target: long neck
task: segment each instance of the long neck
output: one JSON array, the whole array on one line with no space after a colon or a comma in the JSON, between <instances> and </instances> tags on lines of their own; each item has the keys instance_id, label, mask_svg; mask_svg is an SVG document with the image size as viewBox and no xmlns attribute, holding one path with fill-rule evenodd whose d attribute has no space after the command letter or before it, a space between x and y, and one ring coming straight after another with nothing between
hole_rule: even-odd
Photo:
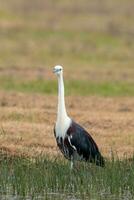
<instances>
[{"instance_id":1,"label":"long neck","mask_svg":"<svg viewBox=\"0 0 134 200\"><path fill-rule=\"evenodd\" d=\"M64 87L63 74L60 74L58 77L58 109L57 118L57 122L62 122L63 120L67 118L67 114L65 105L64 92Z\"/></svg>"}]
</instances>

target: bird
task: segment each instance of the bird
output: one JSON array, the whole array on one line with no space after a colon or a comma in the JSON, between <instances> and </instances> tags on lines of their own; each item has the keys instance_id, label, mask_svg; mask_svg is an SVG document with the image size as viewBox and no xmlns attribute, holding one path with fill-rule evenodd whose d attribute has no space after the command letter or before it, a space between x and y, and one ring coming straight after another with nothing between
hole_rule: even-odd
<instances>
[{"instance_id":1,"label":"bird","mask_svg":"<svg viewBox=\"0 0 134 200\"><path fill-rule=\"evenodd\" d=\"M77 123L71 118L68 115L66 109L65 103L64 88L63 71L63 67L60 65L56 65L53 69L53 73L57 76L58 80L58 102L57 117L56 122L54 126L54 135L56 139L57 145L63 154L65 158L66 158L71 161L71 166L70 164L71 170L74 166L75 161L85 161L91 163L93 163L98 166L104 167L105 162L103 156L102 156L96 143L92 137L82 126Z\"/></svg>"}]
</instances>

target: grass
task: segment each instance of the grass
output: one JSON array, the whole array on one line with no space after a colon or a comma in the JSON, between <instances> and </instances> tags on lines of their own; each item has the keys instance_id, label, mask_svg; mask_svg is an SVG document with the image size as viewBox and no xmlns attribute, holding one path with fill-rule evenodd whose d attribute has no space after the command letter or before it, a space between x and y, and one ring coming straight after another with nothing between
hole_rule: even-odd
<instances>
[{"instance_id":1,"label":"grass","mask_svg":"<svg viewBox=\"0 0 134 200\"><path fill-rule=\"evenodd\" d=\"M20 68L24 66L33 68L37 68L41 65L46 67L55 65L56 63L60 63L66 66L74 67L74 70L81 66L86 69L102 66L111 66L112 70L114 63L120 69L125 66L126 70L133 67L134 60L133 59L133 50L134 46L133 37L133 8L133 2L130 0L122 2L121 0L111 2L104 0L103 6L96 0L93 2L89 2L86 0L83 2L79 1L77 5L72 2L70 3L65 0L63 2L59 1L55 4L52 0L44 4L40 1L34 1L32 5L21 0L17 1L15 0L11 2L6 1L1 3L0 16L0 25L1 29L0 36L0 68L12 67L14 66Z\"/></svg>"},{"instance_id":2,"label":"grass","mask_svg":"<svg viewBox=\"0 0 134 200\"><path fill-rule=\"evenodd\" d=\"M85 80L82 81L76 80L65 81L66 93L68 95L90 95L109 96L134 96L134 85L133 83L113 82L102 82L98 83ZM0 89L5 90L14 91L18 91L32 93L36 93L53 94L57 94L57 80L45 80L41 79L29 81L17 80L10 78L1 78L0 81Z\"/></svg>"},{"instance_id":3,"label":"grass","mask_svg":"<svg viewBox=\"0 0 134 200\"><path fill-rule=\"evenodd\" d=\"M4 196L13 195L18 197L22 197L22 199L35 199L41 197L47 199L64 199L68 198L85 199L116 199L129 198L131 199L134 194L133 188L134 186L133 177L134 179L134 158L130 161L125 158L122 162L121 160L112 158L110 161L106 161L106 165L105 168L100 168L93 165L87 164L81 164L78 169L70 170L70 163L64 160L57 158L50 158L47 156L41 156L32 159L20 157L11 157L6 155L4 156L1 155L0 166L0 194Z\"/></svg>"},{"instance_id":4,"label":"grass","mask_svg":"<svg viewBox=\"0 0 134 200\"><path fill-rule=\"evenodd\" d=\"M114 62L118 63L118 67L121 68L124 62L126 63L128 67L132 66L133 60L133 56L132 52L134 46L133 41L130 46L128 41L124 38L120 38L120 36L116 36L105 33L105 34L93 32L89 34L88 32L82 31L78 33L74 31L65 31L61 30L57 31L49 30L38 30L31 28L23 28L23 27L18 30L14 28L11 30L3 31L0 36L1 43L0 54L1 52L0 65L2 67L8 67L14 65L20 67L25 65L28 67L32 66L37 68L39 65L52 66L57 62L62 63L69 66L76 66L80 65L87 68L87 63L89 67L89 65L93 64L96 66L104 65L109 65L114 59Z\"/></svg>"},{"instance_id":5,"label":"grass","mask_svg":"<svg viewBox=\"0 0 134 200\"><path fill-rule=\"evenodd\" d=\"M40 68L44 69L48 72L52 66L59 64L63 65L65 70L69 75L67 79L71 77L67 83L67 94L89 95L114 96L133 96L134 68L133 69L134 62L133 51L134 47L133 34L133 12L132 8L133 2L130 0L126 2L121 0L109 2L111 1L103 1L103 6L95 0L94 3L86 0L83 2L79 1L77 5L73 3L68 3L67 0L57 2L55 5L53 1L48 2L44 5L41 0L37 3L35 0L32 5L27 2L13 0L11 3L6 0L1 6L0 13L0 70L5 70L1 76L0 81L0 88L3 90L14 90L28 92L37 92L51 94L56 94L56 85L55 81L33 80L26 82L24 81L27 74L27 69L31 69L31 75L34 69L40 70ZM6 78L5 74L8 73L10 78L12 75L17 76L21 70L20 76L19 76L22 82ZM102 77L103 81L98 84L98 80ZM75 74L75 81L73 81L73 76ZM95 80L92 84L93 77Z\"/></svg>"},{"instance_id":6,"label":"grass","mask_svg":"<svg viewBox=\"0 0 134 200\"><path fill-rule=\"evenodd\" d=\"M134 58L133 54L134 50L134 42L133 37L134 33L133 24L134 15L133 8L133 1L109 0L98 1L78 0L77 4L66 0L59 0L55 2L52 0L45 2L33 0L31 5L31 1L14 0L10 1L6 0L0 0L0 72L1 126L7 131L0 133L0 148L4 147L10 151L24 154L28 152L32 155L36 152L48 151L55 152L53 148L55 144L51 137L52 129L52 124L55 120L55 104L57 92L57 81L50 73L50 67L59 64L63 65L65 70L65 85L66 95L72 95L76 98L68 102L73 115L84 124L89 124L89 128L96 134L97 143L100 143L103 150L104 147L107 156L112 145L121 155L125 152L129 152L129 156L133 151L132 137L133 131L133 105L132 101L134 94ZM59 158L51 158L43 155L35 158L27 158L0 154L0 198L6 199L10 198L29 199L108 199L133 199L134 193L134 159L130 160L126 159L122 160L116 159L108 160L104 169L89 165L81 165L79 170L70 171L68 162ZM82 97L87 95L104 96L93 99L91 105L88 107L91 101L90 97ZM121 96L120 101L117 103L116 97ZM40 93L46 95L34 95ZM106 107L105 101L107 101L108 107ZM104 112L98 112L104 109ZM126 97L130 100L121 97Z\"/></svg>"}]
</instances>

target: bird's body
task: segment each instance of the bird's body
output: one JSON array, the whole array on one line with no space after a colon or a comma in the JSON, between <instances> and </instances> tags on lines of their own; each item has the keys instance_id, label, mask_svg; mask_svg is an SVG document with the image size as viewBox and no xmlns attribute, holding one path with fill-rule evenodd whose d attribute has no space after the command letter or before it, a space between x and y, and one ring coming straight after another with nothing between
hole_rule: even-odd
<instances>
[{"instance_id":1,"label":"bird's body","mask_svg":"<svg viewBox=\"0 0 134 200\"><path fill-rule=\"evenodd\" d=\"M58 77L58 107L57 120L54 129L54 134L59 148L63 154L67 159L71 160L71 164L72 163L76 160L84 161L88 161L100 166L104 166L104 160L100 153L97 145L89 133L82 127L71 119L67 114L65 106L64 93L63 71L63 68L60 66L55 66L54 71L54 73L56 73Z\"/></svg>"}]
</instances>

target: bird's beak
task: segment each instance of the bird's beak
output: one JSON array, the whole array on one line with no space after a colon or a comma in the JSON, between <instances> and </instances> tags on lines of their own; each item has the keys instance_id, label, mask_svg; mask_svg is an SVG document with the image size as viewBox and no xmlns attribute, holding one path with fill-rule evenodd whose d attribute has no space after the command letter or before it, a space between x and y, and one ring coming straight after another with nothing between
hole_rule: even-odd
<instances>
[{"instance_id":1,"label":"bird's beak","mask_svg":"<svg viewBox=\"0 0 134 200\"><path fill-rule=\"evenodd\" d=\"M54 67L53 72L54 73L56 73L62 70L58 69L55 69Z\"/></svg>"}]
</instances>

